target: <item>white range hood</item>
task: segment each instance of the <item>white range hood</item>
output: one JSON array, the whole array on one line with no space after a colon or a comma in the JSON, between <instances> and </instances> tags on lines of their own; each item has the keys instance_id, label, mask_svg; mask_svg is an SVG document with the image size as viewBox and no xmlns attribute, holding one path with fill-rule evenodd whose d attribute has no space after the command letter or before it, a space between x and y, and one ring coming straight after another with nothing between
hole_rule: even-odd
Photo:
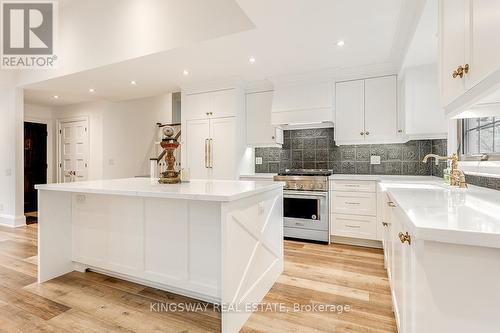
<instances>
[{"instance_id":1,"label":"white range hood","mask_svg":"<svg viewBox=\"0 0 500 333\"><path fill-rule=\"evenodd\" d=\"M334 85L333 80L329 81L298 83L282 85L275 85L271 118L273 126L279 126L285 129L332 127L334 119Z\"/></svg>"}]
</instances>

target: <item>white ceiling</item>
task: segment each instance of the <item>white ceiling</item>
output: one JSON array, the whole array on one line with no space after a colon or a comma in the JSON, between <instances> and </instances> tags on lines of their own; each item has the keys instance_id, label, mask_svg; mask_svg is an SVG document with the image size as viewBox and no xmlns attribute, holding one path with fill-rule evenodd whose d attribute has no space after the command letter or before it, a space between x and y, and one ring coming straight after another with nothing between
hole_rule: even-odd
<instances>
[{"instance_id":1,"label":"white ceiling","mask_svg":"<svg viewBox=\"0 0 500 333\"><path fill-rule=\"evenodd\" d=\"M120 100L145 97L178 90L181 85L209 81L231 77L247 81L261 80L283 75L344 68L394 62L392 53L403 0L236 0L238 4L256 28L146 56L29 85L25 93L26 102L45 105L64 105L99 99ZM345 40L345 46L341 49L335 44L339 40ZM250 65L248 57L255 57L256 62ZM185 68L191 73L187 76L181 74ZM133 79L138 83L135 87L128 83ZM87 91L92 87L97 91L91 94ZM53 99L52 95L60 95L59 99Z\"/></svg>"},{"instance_id":2,"label":"white ceiling","mask_svg":"<svg viewBox=\"0 0 500 333\"><path fill-rule=\"evenodd\" d=\"M436 63L438 60L438 0L427 0L414 35L402 67L411 67L420 65Z\"/></svg>"}]
</instances>

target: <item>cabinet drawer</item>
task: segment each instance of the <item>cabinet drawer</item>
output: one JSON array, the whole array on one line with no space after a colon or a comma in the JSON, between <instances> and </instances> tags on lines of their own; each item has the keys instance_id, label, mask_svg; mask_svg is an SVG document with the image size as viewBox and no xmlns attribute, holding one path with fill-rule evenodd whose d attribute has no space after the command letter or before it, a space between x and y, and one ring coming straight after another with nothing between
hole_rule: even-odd
<instances>
[{"instance_id":1,"label":"cabinet drawer","mask_svg":"<svg viewBox=\"0 0 500 333\"><path fill-rule=\"evenodd\" d=\"M372 181L362 181L340 180L331 180L330 183L330 189L334 191L339 191L362 192L371 192L376 193L376 182Z\"/></svg>"},{"instance_id":2,"label":"cabinet drawer","mask_svg":"<svg viewBox=\"0 0 500 333\"><path fill-rule=\"evenodd\" d=\"M365 215L376 216L376 193L354 192L332 192L330 196L331 200L331 205L332 213L346 214Z\"/></svg>"},{"instance_id":3,"label":"cabinet drawer","mask_svg":"<svg viewBox=\"0 0 500 333\"><path fill-rule=\"evenodd\" d=\"M364 216L349 215L339 214L331 214L331 231L333 235L347 237L351 237L367 239L376 239L376 217Z\"/></svg>"}]
</instances>

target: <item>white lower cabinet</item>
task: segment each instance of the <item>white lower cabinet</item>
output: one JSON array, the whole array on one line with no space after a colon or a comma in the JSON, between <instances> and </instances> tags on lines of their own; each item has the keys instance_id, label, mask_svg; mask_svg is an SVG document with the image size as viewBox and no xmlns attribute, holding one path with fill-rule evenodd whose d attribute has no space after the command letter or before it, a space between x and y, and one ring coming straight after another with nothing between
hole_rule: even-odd
<instances>
[{"instance_id":1,"label":"white lower cabinet","mask_svg":"<svg viewBox=\"0 0 500 333\"><path fill-rule=\"evenodd\" d=\"M332 180L330 183L330 208L331 214L330 218L331 228L331 235L336 236L372 240L377 240L377 204L376 181Z\"/></svg>"},{"instance_id":2,"label":"white lower cabinet","mask_svg":"<svg viewBox=\"0 0 500 333\"><path fill-rule=\"evenodd\" d=\"M393 306L399 333L435 333L450 332L459 333L482 332L497 332L500 325L500 290L497 286L500 273L500 250L496 248L433 241L420 238L415 233L414 225L406 213L389 194L386 198L386 209L384 221L388 223L383 236L384 251L392 295Z\"/></svg>"},{"instance_id":3,"label":"white lower cabinet","mask_svg":"<svg viewBox=\"0 0 500 333\"><path fill-rule=\"evenodd\" d=\"M376 233L376 217L370 216L355 215L335 214L331 214L332 227L332 231L334 235L346 237L360 238L365 239L372 239Z\"/></svg>"}]
</instances>

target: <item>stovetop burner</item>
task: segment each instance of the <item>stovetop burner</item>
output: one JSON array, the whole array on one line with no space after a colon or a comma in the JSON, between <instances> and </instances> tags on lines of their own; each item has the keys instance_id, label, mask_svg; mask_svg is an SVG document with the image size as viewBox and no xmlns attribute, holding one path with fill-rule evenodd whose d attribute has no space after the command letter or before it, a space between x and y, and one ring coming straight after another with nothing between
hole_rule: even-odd
<instances>
[{"instance_id":1,"label":"stovetop burner","mask_svg":"<svg viewBox=\"0 0 500 333\"><path fill-rule=\"evenodd\" d=\"M333 174L333 170L321 169L286 169L282 172L279 172L278 175L281 176L329 176Z\"/></svg>"}]
</instances>

